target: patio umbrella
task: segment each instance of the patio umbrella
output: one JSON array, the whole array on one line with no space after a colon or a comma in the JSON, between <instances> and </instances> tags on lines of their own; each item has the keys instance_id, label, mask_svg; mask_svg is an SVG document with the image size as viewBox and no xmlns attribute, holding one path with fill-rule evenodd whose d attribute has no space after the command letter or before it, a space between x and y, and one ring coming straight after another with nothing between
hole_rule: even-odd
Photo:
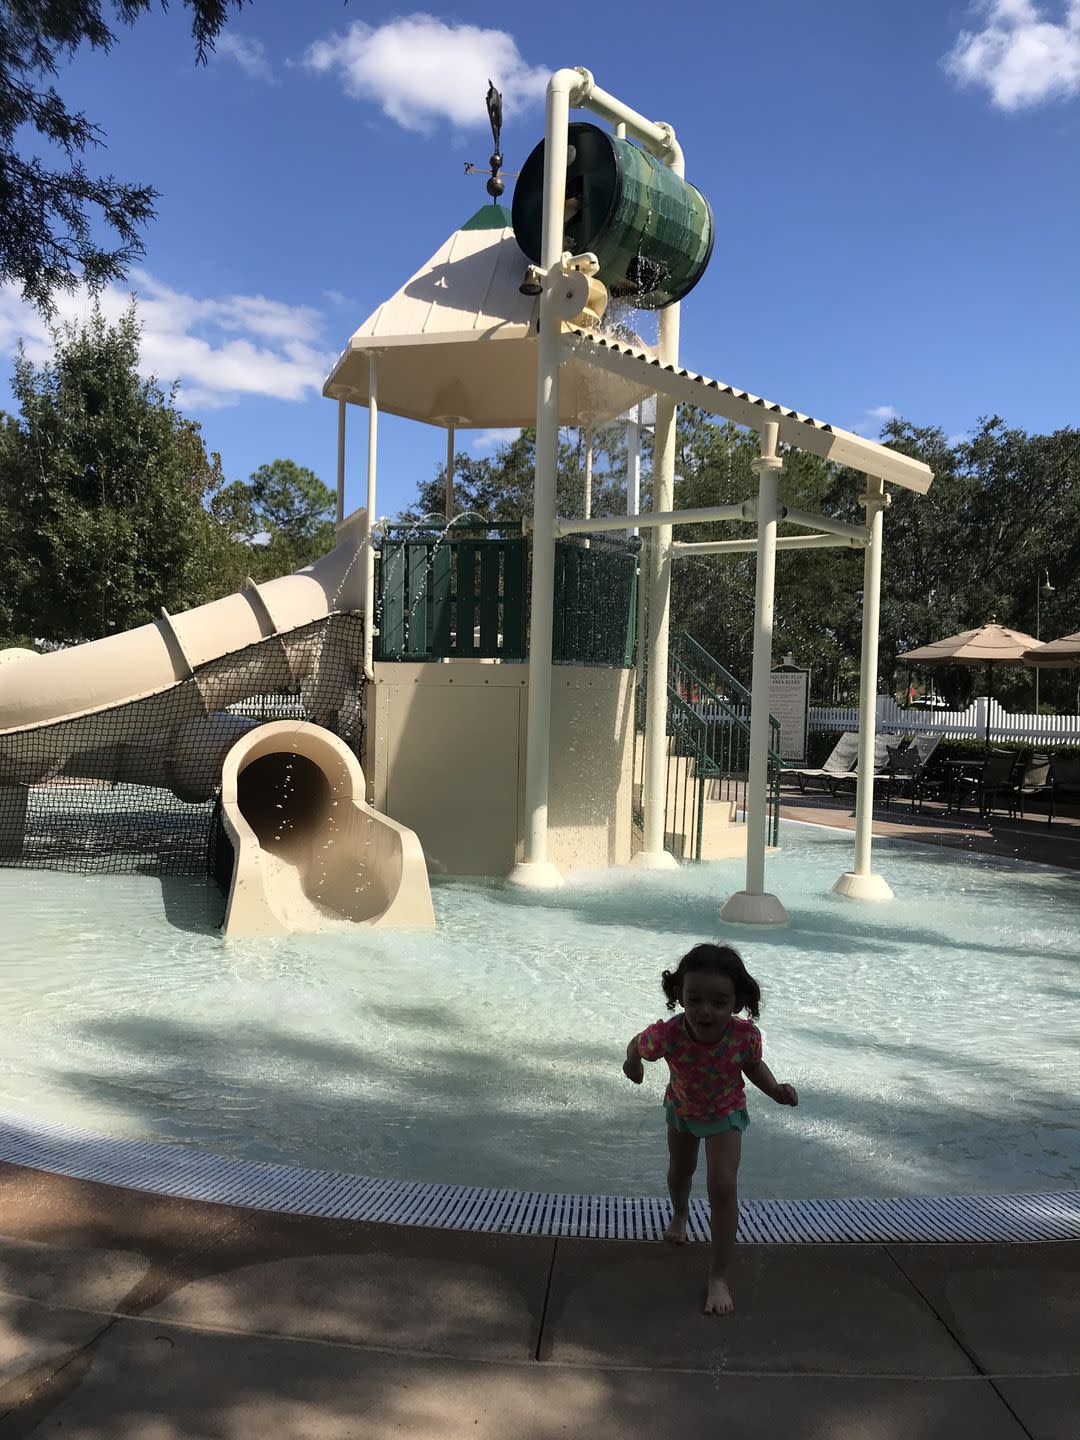
<instances>
[{"instance_id":1,"label":"patio umbrella","mask_svg":"<svg viewBox=\"0 0 1080 1440\"><path fill-rule=\"evenodd\" d=\"M948 664L987 665L987 699L991 698L994 665L1020 666L1028 663L1024 657L1032 651L1043 648L1035 638L1001 625L992 617L982 626L906 652L900 658L911 663L921 665ZM987 706L985 744L989 750L989 702Z\"/></svg>"},{"instance_id":2,"label":"patio umbrella","mask_svg":"<svg viewBox=\"0 0 1080 1440\"><path fill-rule=\"evenodd\" d=\"M1027 665L1039 668L1080 668L1080 631L1055 641L1040 644L1036 649L1025 653L1024 661Z\"/></svg>"}]
</instances>

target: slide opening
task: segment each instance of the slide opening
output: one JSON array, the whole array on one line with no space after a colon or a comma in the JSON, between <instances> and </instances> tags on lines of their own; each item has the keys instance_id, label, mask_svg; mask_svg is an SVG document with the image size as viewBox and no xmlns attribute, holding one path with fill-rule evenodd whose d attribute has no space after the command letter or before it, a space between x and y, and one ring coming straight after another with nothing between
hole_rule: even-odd
<instances>
[{"instance_id":1,"label":"slide opening","mask_svg":"<svg viewBox=\"0 0 1080 1440\"><path fill-rule=\"evenodd\" d=\"M241 814L254 832L262 848L273 853L287 852L297 843L306 841L329 818L333 792L329 781L319 765L307 757L291 751L274 751L254 759L241 770L237 778L237 801Z\"/></svg>"}]
</instances>

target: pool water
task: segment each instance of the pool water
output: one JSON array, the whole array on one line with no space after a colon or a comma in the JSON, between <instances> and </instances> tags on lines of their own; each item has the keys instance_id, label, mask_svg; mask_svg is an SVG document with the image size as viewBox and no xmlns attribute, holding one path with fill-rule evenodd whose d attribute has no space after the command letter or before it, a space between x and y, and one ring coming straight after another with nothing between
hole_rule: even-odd
<instances>
[{"instance_id":1,"label":"pool water","mask_svg":"<svg viewBox=\"0 0 1080 1440\"><path fill-rule=\"evenodd\" d=\"M859 905L831 895L831 882L850 864L851 836L787 824L767 881L791 912L791 927L772 932L721 926L718 906L742 882L741 862L689 866L672 875L618 871L576 879L557 895L531 896L483 882L439 882L432 891L440 929L434 937L348 928L332 934L225 942L216 931L223 899L210 882L0 870L5 955L0 977L0 1108L116 1135L189 1143L224 1153L385 1177L547 1190L639 1195L664 1194L663 1064L648 1067L644 1086L630 1086L620 1071L628 1038L665 1012L658 975L698 940L721 937L738 945L762 987L766 1060L801 1092L797 1111L776 1106L751 1088L741 1181L745 1196L785 1198L1047 1190L1080 1186L1080 875L902 842L881 842L874 853L899 898L886 906Z\"/></svg>"}]
</instances>

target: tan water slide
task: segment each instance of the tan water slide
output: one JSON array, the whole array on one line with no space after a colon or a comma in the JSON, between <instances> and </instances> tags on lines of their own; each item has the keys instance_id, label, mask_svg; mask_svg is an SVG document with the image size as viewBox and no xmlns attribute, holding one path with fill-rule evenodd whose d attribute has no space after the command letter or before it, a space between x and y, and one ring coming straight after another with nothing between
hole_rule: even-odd
<instances>
[{"instance_id":1,"label":"tan water slide","mask_svg":"<svg viewBox=\"0 0 1080 1440\"><path fill-rule=\"evenodd\" d=\"M367 536L367 512L358 510L340 525L338 546L310 567L174 616L166 615L137 629L46 655L24 650L0 650L0 857L18 859L24 844L29 787L63 776L106 779L169 789L185 802L206 802L229 775L232 794L223 798L225 825L236 852L226 928L236 934L322 928L336 917L374 924L433 926L431 900L422 853L416 835L366 807L360 766L346 746L322 726L290 721L265 725L227 712L227 707L281 686L283 676L302 694L306 714L331 717L345 700L342 666L321 664L322 651L305 628L333 613L362 611L364 583L359 554ZM283 839L267 828L256 777L279 778L288 769L290 824ZM332 866L317 860L324 850L335 849ZM357 685L362 657L356 654L354 673Z\"/></svg>"}]
</instances>

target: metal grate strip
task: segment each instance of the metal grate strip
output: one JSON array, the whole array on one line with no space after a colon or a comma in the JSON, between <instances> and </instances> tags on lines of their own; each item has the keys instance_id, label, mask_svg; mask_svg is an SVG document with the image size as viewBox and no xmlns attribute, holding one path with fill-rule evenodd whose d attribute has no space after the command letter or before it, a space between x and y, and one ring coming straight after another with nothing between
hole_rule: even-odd
<instances>
[{"instance_id":1,"label":"metal grate strip","mask_svg":"<svg viewBox=\"0 0 1080 1440\"><path fill-rule=\"evenodd\" d=\"M662 1238L669 1213L668 1203L654 1198L566 1195L379 1179L236 1159L178 1145L99 1136L61 1124L0 1112L0 1161L150 1193L289 1214L493 1233L658 1241ZM1009 1195L742 1201L737 1239L743 1243L1029 1242L1080 1239L1080 1191ZM692 1200L687 1235L696 1242L709 1239L709 1211L704 1200Z\"/></svg>"}]
</instances>

